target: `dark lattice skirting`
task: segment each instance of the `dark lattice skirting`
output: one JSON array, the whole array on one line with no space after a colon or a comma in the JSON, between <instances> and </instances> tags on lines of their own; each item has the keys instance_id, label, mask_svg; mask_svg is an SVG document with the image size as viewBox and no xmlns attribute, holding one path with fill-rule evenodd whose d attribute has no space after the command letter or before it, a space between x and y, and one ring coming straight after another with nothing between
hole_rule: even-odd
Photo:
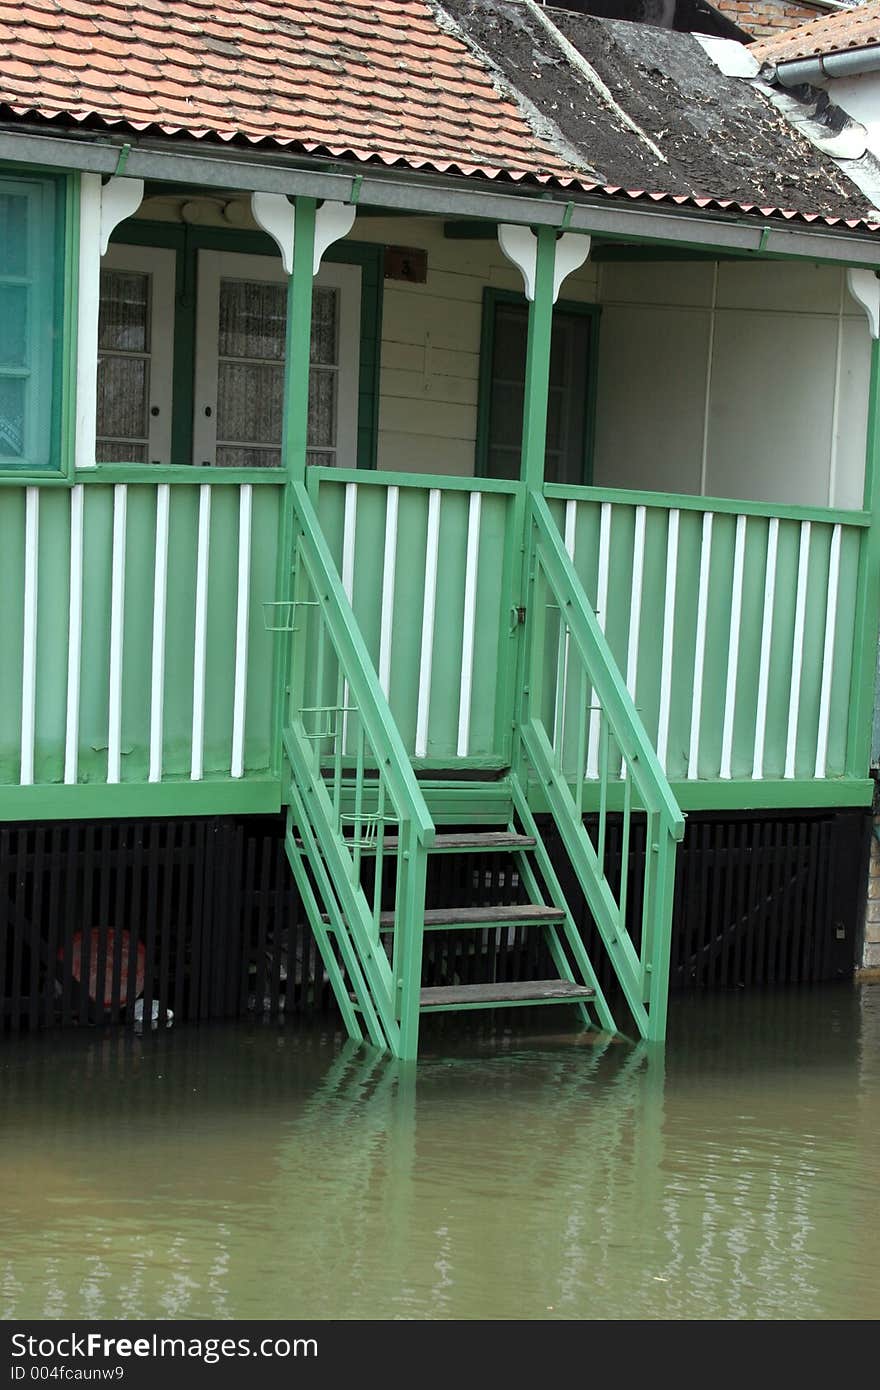
<instances>
[{"instance_id":1,"label":"dark lattice skirting","mask_svg":"<svg viewBox=\"0 0 880 1390\"><path fill-rule=\"evenodd\" d=\"M134 1021L133 1000L145 1020L170 1010L178 1021L259 1015L324 1013L335 1008L282 849L282 821L275 817L33 824L0 828L0 1024L16 1031L60 1024ZM788 816L691 816L678 860L671 979L673 991L821 982L851 975L860 945L870 820L866 813L846 811ZM540 978L553 973L539 931L443 932L426 938L424 983ZM435 859L430 868L429 905L511 902L510 866L496 856ZM547 826L548 842L587 940L594 932L563 855ZM618 827L612 822L607 847L613 875L619 872ZM640 902L631 902L630 929L638 937ZM643 838L634 833L630 854L637 860L644 854ZM106 980L106 998L95 984Z\"/></svg>"}]
</instances>

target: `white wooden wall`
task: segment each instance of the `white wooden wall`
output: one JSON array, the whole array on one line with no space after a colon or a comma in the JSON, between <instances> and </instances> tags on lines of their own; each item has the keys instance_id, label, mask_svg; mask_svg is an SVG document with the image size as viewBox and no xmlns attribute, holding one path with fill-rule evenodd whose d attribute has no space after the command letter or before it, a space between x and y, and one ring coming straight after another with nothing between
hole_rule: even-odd
<instances>
[{"instance_id":1,"label":"white wooden wall","mask_svg":"<svg viewBox=\"0 0 880 1390\"><path fill-rule=\"evenodd\" d=\"M797 263L658 263L590 265L566 281L562 297L601 305L595 484L780 502L856 507L861 505L870 346L864 319L844 291L842 270ZM520 279L493 242L446 240L438 221L360 219L357 238L426 247L429 279L424 287L386 280L384 300L379 451L380 468L471 474L476 430L482 292L485 285L518 290Z\"/></svg>"},{"instance_id":2,"label":"white wooden wall","mask_svg":"<svg viewBox=\"0 0 880 1390\"><path fill-rule=\"evenodd\" d=\"M849 507L861 507L869 372L869 340L865 320L845 292L842 271L806 263L726 263L601 266L599 289L602 305L595 483L771 501Z\"/></svg>"},{"instance_id":3,"label":"white wooden wall","mask_svg":"<svg viewBox=\"0 0 880 1390\"><path fill-rule=\"evenodd\" d=\"M842 270L800 263L770 262L588 264L563 287L563 298L601 304L595 484L770 501L849 507L861 506L870 346L864 318L844 290ZM383 469L470 475L474 467L483 287L521 290L520 277L492 240L446 240L441 220L361 217L351 234L355 240L423 247L428 251L428 280L424 286L389 280L384 285L378 464ZM150 199L149 216L178 218L177 200ZM199 222L226 226L219 207L206 200ZM242 208L243 225L250 225L248 209Z\"/></svg>"}]
</instances>

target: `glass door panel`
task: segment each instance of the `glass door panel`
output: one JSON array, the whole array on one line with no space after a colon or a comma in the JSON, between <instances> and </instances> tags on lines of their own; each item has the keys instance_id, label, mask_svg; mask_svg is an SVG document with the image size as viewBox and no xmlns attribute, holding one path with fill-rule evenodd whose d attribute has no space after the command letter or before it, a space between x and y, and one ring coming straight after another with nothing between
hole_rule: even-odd
<instances>
[{"instance_id":1,"label":"glass door panel","mask_svg":"<svg viewBox=\"0 0 880 1390\"><path fill-rule=\"evenodd\" d=\"M281 458L288 279L279 260L272 257L202 251L199 256L194 439L194 460L197 464L233 467L279 467ZM358 369L360 326L360 270L355 267L335 264L322 268L314 284L309 401L308 461L356 466Z\"/></svg>"},{"instance_id":2,"label":"glass door panel","mask_svg":"<svg viewBox=\"0 0 880 1390\"><path fill-rule=\"evenodd\" d=\"M174 252L155 249L117 245L109 248L101 267L98 343L96 462L170 463L173 365Z\"/></svg>"}]
</instances>

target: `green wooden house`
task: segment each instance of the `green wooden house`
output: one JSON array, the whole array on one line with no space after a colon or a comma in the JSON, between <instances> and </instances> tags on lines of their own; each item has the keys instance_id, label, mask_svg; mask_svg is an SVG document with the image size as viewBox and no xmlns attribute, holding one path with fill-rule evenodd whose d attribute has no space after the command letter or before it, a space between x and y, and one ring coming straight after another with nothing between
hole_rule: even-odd
<instances>
[{"instance_id":1,"label":"green wooden house","mask_svg":"<svg viewBox=\"0 0 880 1390\"><path fill-rule=\"evenodd\" d=\"M348 1034L415 1058L422 1013L566 1002L590 1025L664 1039L677 851L689 819L757 812L784 826L803 813L850 811L863 849L873 790L870 760L880 578L877 448L880 178L848 128L817 127L775 104L740 45L548 10L527 0L385 3L81 4L35 0L0 17L0 817L11 826L283 814L290 869ZM522 931L540 937L552 969L539 978L425 981L424 954L453 930L490 943ZM27 974L51 1015L55 961L72 956L71 927L57 902L34 949L38 904L24 895L0 945L0 1004ZM496 854L511 867L506 901L425 906L430 862ZM143 942L101 937L90 969L131 1000L153 957ZM711 911L724 912L723 853L706 870Z\"/></svg>"}]
</instances>

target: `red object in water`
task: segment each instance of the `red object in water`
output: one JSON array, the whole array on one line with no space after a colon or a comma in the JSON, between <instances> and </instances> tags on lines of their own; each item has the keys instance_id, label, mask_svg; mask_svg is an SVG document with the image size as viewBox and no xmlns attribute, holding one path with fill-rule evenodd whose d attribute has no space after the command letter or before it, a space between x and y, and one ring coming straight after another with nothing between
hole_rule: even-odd
<instances>
[{"instance_id":1,"label":"red object in water","mask_svg":"<svg viewBox=\"0 0 880 1390\"><path fill-rule=\"evenodd\" d=\"M112 1003L112 995L116 946L116 932L110 927L106 932L106 956L103 1006L108 1009ZM127 1001L129 973L130 933L122 929L120 950L119 1005L124 1006ZM102 933L94 927L90 934L89 969L89 996L92 1001L96 1001L98 961ZM80 981L82 974L82 949L83 933L79 930L73 936L72 947L71 971L75 980ZM140 996L144 988L146 953L144 944L138 941L136 953L136 996ZM64 960L64 947L59 947L57 954L58 960Z\"/></svg>"}]
</instances>

